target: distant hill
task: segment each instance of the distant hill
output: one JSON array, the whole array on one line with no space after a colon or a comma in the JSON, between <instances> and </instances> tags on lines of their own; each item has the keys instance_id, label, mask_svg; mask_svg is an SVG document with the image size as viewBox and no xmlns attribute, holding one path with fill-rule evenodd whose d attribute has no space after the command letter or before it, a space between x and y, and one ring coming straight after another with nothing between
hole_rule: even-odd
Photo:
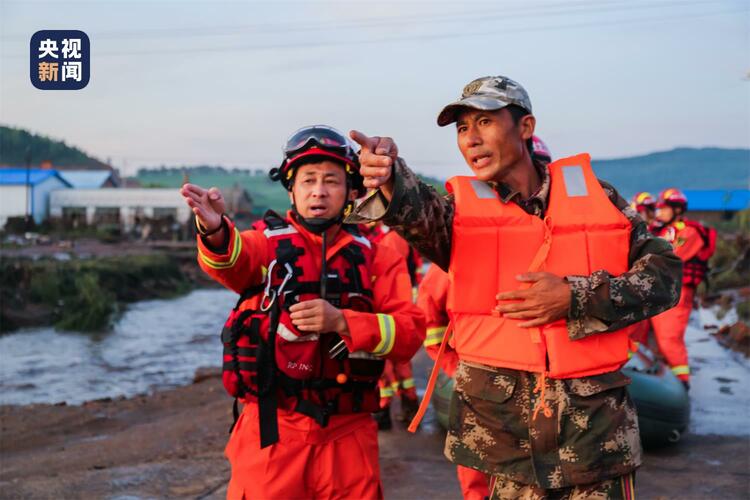
<instances>
[{"instance_id":1,"label":"distant hill","mask_svg":"<svg viewBox=\"0 0 750 500\"><path fill-rule=\"evenodd\" d=\"M674 150L618 159L593 160L593 166L597 176L613 185L626 199L639 191L649 191L655 194L668 187L677 187L683 189L750 189L750 149L694 148L678 148ZM254 199L254 212L261 214L269 207L281 212L288 208L288 196L280 185L269 180L264 170L225 169L221 167L199 166L197 167L140 169L136 178L143 186L164 187L179 187L183 181L183 171L189 175L190 181L205 186L229 187L237 183L246 189ZM443 180L421 176L427 182L444 192Z\"/></svg>"},{"instance_id":2,"label":"distant hill","mask_svg":"<svg viewBox=\"0 0 750 500\"><path fill-rule=\"evenodd\" d=\"M76 147L69 146L63 141L54 140L44 136L34 134L22 129L0 125L0 165L4 166L21 167L26 165L27 152L30 152L31 166L37 167L43 162L50 161L54 168L74 167L80 169L110 169L108 165L88 155Z\"/></svg>"},{"instance_id":3,"label":"distant hill","mask_svg":"<svg viewBox=\"0 0 750 500\"><path fill-rule=\"evenodd\" d=\"M628 198L638 191L646 190L655 194L667 187L677 187L683 189L750 189L750 149L699 148L677 148L673 150L617 159L593 160L593 166L598 177L614 185L623 196ZM194 167L162 167L141 169L135 178L145 186L162 187L179 187L183 181L183 171L187 172L191 181L205 186L230 187L236 183L248 190L255 202L256 210L260 213L269 207L278 210L285 210L288 205L288 196L280 185L269 180L264 169L247 170L238 168L229 169L221 166L198 166ZM110 168L106 164L63 141L58 141L17 128L0 125L0 166L25 166L26 152L30 147L32 166L37 166L44 161L51 161L54 167L97 168ZM444 192L442 180L424 177L425 180Z\"/></svg>"},{"instance_id":4,"label":"distant hill","mask_svg":"<svg viewBox=\"0 0 750 500\"><path fill-rule=\"evenodd\" d=\"M648 191L655 194L668 187L677 187L681 189L715 190L750 189L750 149L697 148L678 148L673 150L626 158L602 160L593 160L593 167L597 176L613 185L627 199L638 191Z\"/></svg>"}]
</instances>

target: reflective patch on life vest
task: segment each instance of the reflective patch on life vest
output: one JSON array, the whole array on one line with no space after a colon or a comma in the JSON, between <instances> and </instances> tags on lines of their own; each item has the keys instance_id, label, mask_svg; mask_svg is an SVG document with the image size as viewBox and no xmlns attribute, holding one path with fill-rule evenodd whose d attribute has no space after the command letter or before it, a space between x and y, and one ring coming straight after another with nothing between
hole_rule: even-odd
<instances>
[{"instance_id":1,"label":"reflective patch on life vest","mask_svg":"<svg viewBox=\"0 0 750 500\"><path fill-rule=\"evenodd\" d=\"M272 237L299 233L293 226L289 225L290 226L282 227L277 229L273 229L267 228L264 231L264 235L268 238Z\"/></svg>"},{"instance_id":2,"label":"reflective patch on life vest","mask_svg":"<svg viewBox=\"0 0 750 500\"><path fill-rule=\"evenodd\" d=\"M497 198L496 192L486 183L477 179L471 179L470 182L475 194L478 199L492 199Z\"/></svg>"},{"instance_id":3,"label":"reflective patch on life vest","mask_svg":"<svg viewBox=\"0 0 750 500\"><path fill-rule=\"evenodd\" d=\"M320 338L318 334L313 334L303 335L299 336L295 334L290 330L283 324L279 323L277 330L277 334L285 340L289 342L295 342L316 341Z\"/></svg>"},{"instance_id":4,"label":"reflective patch on life vest","mask_svg":"<svg viewBox=\"0 0 750 500\"><path fill-rule=\"evenodd\" d=\"M570 166L566 167L562 167L563 179L568 197L588 196L588 192L583 172L581 166Z\"/></svg>"}]
</instances>

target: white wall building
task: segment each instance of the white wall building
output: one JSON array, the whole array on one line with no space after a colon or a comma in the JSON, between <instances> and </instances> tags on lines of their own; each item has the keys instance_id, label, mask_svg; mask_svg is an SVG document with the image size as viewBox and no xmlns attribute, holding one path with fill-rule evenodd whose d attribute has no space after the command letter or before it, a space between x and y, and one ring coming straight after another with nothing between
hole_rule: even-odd
<instances>
[{"instance_id":1,"label":"white wall building","mask_svg":"<svg viewBox=\"0 0 750 500\"><path fill-rule=\"evenodd\" d=\"M90 225L103 221L115 223L119 222L127 232L134 226L137 217L154 218L165 218L171 216L177 222L181 224L187 223L192 215L192 211L184 201L177 188L169 189L75 189L59 190L50 194L50 216L59 218L77 213L85 216L86 223Z\"/></svg>"},{"instance_id":2,"label":"white wall building","mask_svg":"<svg viewBox=\"0 0 750 500\"><path fill-rule=\"evenodd\" d=\"M62 179L56 170L14 168L0 168L0 228L5 225L9 217L24 217L28 211L37 224L43 222L49 214L49 195L55 190L63 190L69 188L69 183Z\"/></svg>"}]
</instances>

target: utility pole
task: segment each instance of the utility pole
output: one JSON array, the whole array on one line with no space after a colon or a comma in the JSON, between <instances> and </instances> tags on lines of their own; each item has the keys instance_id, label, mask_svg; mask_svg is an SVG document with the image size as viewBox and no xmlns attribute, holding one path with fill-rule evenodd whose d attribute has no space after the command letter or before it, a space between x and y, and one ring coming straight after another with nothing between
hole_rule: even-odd
<instances>
[{"instance_id":1,"label":"utility pole","mask_svg":"<svg viewBox=\"0 0 750 500\"><path fill-rule=\"evenodd\" d=\"M30 192L31 188L30 181L31 157L31 146L29 145L26 150L25 160L26 166L26 183L25 181L26 189L25 215L24 224L24 230L29 232L30 226Z\"/></svg>"}]
</instances>

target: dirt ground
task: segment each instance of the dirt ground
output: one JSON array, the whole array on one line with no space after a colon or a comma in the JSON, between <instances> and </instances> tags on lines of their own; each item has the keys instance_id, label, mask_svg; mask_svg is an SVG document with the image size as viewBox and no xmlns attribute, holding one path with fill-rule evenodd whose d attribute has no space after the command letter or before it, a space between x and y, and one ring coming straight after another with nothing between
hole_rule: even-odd
<instances>
[{"instance_id":1,"label":"dirt ground","mask_svg":"<svg viewBox=\"0 0 750 500\"><path fill-rule=\"evenodd\" d=\"M110 499L167 498L217 499L224 497L230 469L222 453L231 419L231 401L225 394L218 378L210 377L189 386L134 398L96 401L79 406L32 405L20 407L0 407L1 447L0 496L4 498L106 498ZM687 435L676 447L646 453L645 463L637 475L638 496L642 498L667 499L748 498L750 494L750 441L745 437ZM392 431L381 433L381 469L386 499L460 499L454 469L442 455L443 435L429 415L418 434L410 435L397 422ZM421 352L415 360L415 370L423 384L427 366L426 356Z\"/></svg>"}]
</instances>

